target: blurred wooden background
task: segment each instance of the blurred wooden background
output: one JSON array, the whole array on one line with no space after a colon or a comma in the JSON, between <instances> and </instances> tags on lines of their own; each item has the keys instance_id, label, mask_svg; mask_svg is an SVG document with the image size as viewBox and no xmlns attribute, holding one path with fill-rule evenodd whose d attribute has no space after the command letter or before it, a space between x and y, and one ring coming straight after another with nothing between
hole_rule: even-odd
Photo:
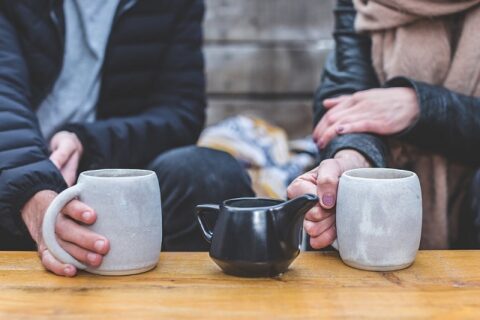
<instances>
[{"instance_id":1,"label":"blurred wooden background","mask_svg":"<svg viewBox=\"0 0 480 320\"><path fill-rule=\"evenodd\" d=\"M259 116L286 129L290 137L301 137L310 133L312 128L312 99L314 90L318 86L322 68L327 53L332 47L333 14L334 0L206 0L207 10L205 21L205 53L206 57L209 101L208 124L213 124L227 117L238 114L251 114Z\"/></svg>"}]
</instances>

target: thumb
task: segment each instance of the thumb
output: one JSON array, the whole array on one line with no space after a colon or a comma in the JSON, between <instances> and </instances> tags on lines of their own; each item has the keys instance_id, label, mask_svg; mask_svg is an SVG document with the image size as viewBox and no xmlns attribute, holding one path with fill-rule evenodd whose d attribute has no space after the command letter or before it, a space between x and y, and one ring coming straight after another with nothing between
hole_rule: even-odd
<instances>
[{"instance_id":1,"label":"thumb","mask_svg":"<svg viewBox=\"0 0 480 320\"><path fill-rule=\"evenodd\" d=\"M65 139L65 140L60 141L57 148L54 150L50 156L50 159L57 167L59 169L63 168L75 151L75 144L69 140Z\"/></svg>"},{"instance_id":2,"label":"thumb","mask_svg":"<svg viewBox=\"0 0 480 320\"><path fill-rule=\"evenodd\" d=\"M336 159L329 159L325 160L320 164L317 177L317 194L320 200L320 205L325 209L330 209L334 207L336 203L336 198L339 179L342 172L341 167Z\"/></svg>"}]
</instances>

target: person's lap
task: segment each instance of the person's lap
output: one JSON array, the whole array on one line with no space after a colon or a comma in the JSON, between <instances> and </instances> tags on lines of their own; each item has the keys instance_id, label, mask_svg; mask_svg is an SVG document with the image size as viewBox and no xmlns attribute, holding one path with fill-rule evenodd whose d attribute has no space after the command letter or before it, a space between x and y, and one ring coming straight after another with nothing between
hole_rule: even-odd
<instances>
[{"instance_id":1,"label":"person's lap","mask_svg":"<svg viewBox=\"0 0 480 320\"><path fill-rule=\"evenodd\" d=\"M195 216L195 206L204 203L220 204L224 199L247 196L254 196L247 173L233 157L226 153L201 147L190 146L172 150L161 155L150 164L147 168L156 172L159 180L162 197L163 223L163 240L162 249L168 251L197 251L208 250L209 246L203 237Z\"/></svg>"},{"instance_id":2,"label":"person's lap","mask_svg":"<svg viewBox=\"0 0 480 320\"><path fill-rule=\"evenodd\" d=\"M203 237L195 216L195 208L197 204L209 203L220 204L224 199L247 196L254 196L248 175L242 166L231 156L225 152L194 146L187 146L168 151L160 155L148 165L147 169L155 171L159 179L162 203L163 225L163 239L162 250L171 251L197 251L208 250L209 246ZM25 228L24 235L0 235L0 250L35 250L35 245Z\"/></svg>"}]
</instances>

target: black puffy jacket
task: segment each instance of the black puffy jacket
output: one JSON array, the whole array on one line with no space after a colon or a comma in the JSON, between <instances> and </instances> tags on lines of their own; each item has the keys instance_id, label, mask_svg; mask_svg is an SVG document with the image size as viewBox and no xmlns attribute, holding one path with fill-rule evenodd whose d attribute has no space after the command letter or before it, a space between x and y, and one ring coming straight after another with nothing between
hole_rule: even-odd
<instances>
[{"instance_id":1,"label":"black puffy jacket","mask_svg":"<svg viewBox=\"0 0 480 320\"><path fill-rule=\"evenodd\" d=\"M64 129L75 132L79 137L85 149L81 164L81 170L107 167L142 167L163 151L183 145L195 143L204 123L205 99L205 85L203 65L201 25L204 9L203 0L122 0L119 5L108 42L102 73L101 90L97 106L97 122L85 124L67 124ZM62 66L64 38L63 2L55 0L0 0L0 241L7 235L22 238L27 231L20 218L19 210L28 199L39 190L48 189L60 192L66 187L61 174L48 159L49 153L46 143L40 133L35 110L51 90Z\"/></svg>"},{"instance_id":2,"label":"black puffy jacket","mask_svg":"<svg viewBox=\"0 0 480 320\"><path fill-rule=\"evenodd\" d=\"M388 80L384 87L412 87L416 92L420 109L420 116L417 122L396 137L419 147L444 154L449 158L470 165L480 166L480 98L463 95L444 88L402 77L398 77ZM328 58L322 78L321 84L316 93L314 103L315 125L326 112L322 103L324 99L344 94L351 94L357 91L380 87L371 62L371 42L369 36L356 33L354 29L354 22L356 13L351 0L339 0L335 12L335 28L334 33L335 49ZM354 149L365 155L375 166L386 166L387 149L386 145L382 139L374 134L348 134L335 138L326 148L323 153L323 158L331 158L338 150L350 148Z\"/></svg>"}]
</instances>

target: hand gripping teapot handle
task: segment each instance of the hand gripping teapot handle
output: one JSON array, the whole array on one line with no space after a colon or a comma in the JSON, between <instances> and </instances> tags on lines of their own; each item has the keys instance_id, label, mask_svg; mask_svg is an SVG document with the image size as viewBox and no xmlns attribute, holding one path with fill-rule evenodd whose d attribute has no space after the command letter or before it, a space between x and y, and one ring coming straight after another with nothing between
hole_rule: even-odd
<instances>
[{"instance_id":1,"label":"hand gripping teapot handle","mask_svg":"<svg viewBox=\"0 0 480 320\"><path fill-rule=\"evenodd\" d=\"M218 216L220 209L219 205L215 205L207 204L205 205L197 205L196 208L196 212L197 218L202 230L205 239L210 243L211 243L213 235L213 231L210 227L207 218L209 216L215 215Z\"/></svg>"}]
</instances>

